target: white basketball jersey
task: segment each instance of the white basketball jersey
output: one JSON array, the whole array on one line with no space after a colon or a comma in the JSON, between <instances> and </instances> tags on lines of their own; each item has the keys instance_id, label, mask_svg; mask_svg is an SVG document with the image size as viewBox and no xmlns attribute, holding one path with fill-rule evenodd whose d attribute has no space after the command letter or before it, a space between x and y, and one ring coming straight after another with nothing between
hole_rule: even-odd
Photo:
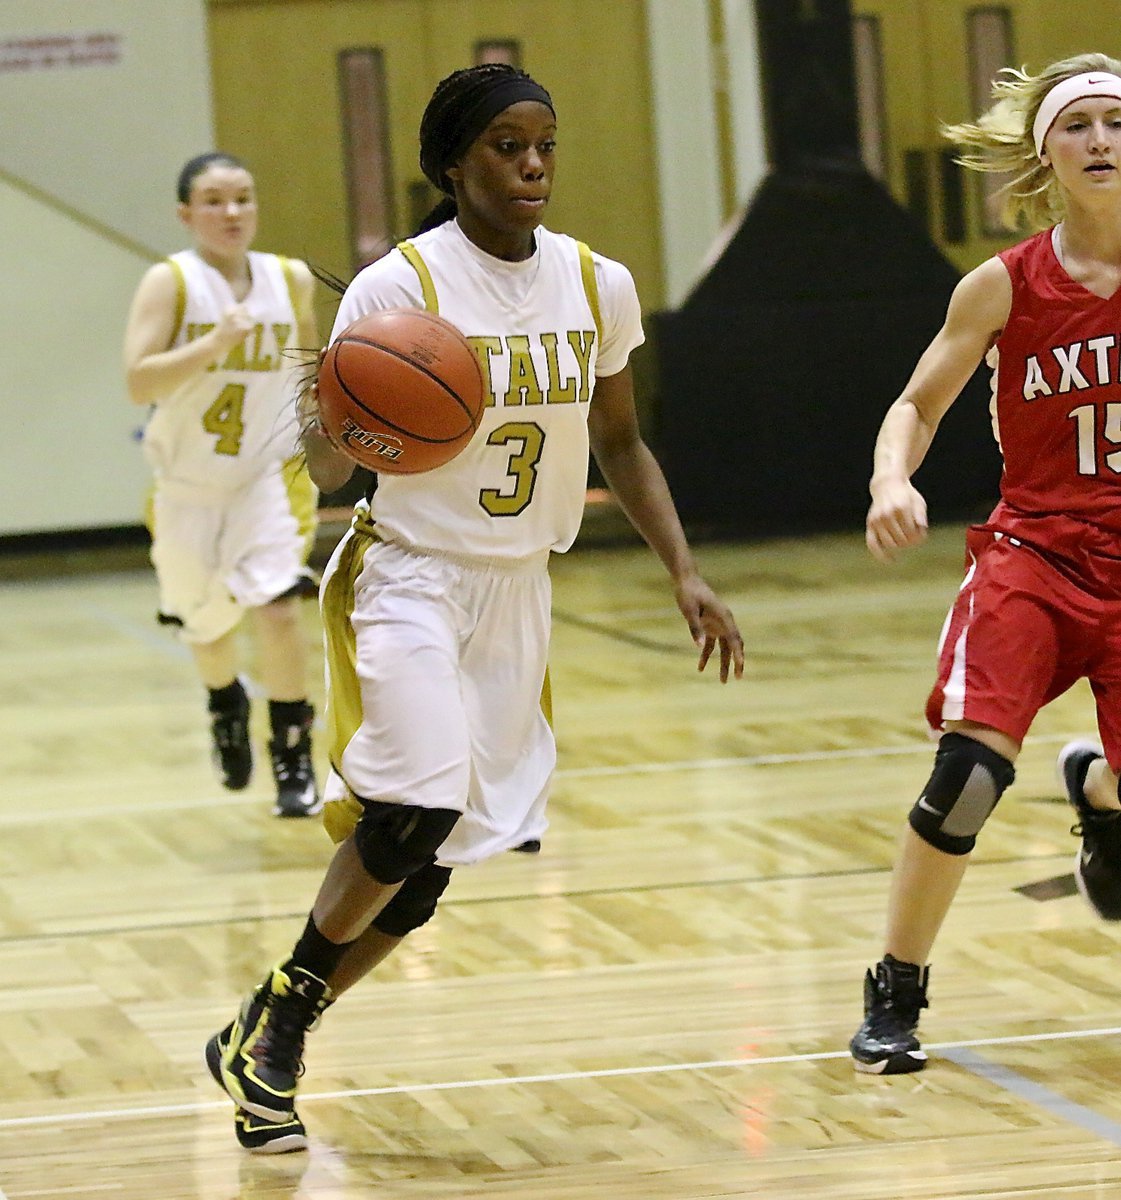
<instances>
[{"instance_id":1,"label":"white basketball jersey","mask_svg":"<svg viewBox=\"0 0 1121 1200\"><path fill-rule=\"evenodd\" d=\"M379 530L388 538L415 547L460 555L515 558L568 549L577 534L584 507L589 452L587 417L596 377L621 371L632 349L643 341L639 305L630 273L619 264L593 255L573 239L538 228L534 256L519 263L497 259L473 245L454 219L402 245L357 275L341 302L332 338L356 318L378 308L425 307L452 322L469 338L482 369L486 400L480 426L465 450L447 465L413 477L380 473L371 508Z\"/></svg>"},{"instance_id":2,"label":"white basketball jersey","mask_svg":"<svg viewBox=\"0 0 1121 1200\"><path fill-rule=\"evenodd\" d=\"M235 489L277 467L296 453L298 438L294 396L302 368L292 352L297 324L283 259L271 254L249 252L251 288L243 303L255 325L244 340L230 351L225 360L189 380L155 406L144 432L145 450L158 478L223 491ZM180 284L180 315L171 347L184 345L212 329L226 309L237 303L228 280L190 249L173 255L169 260Z\"/></svg>"}]
</instances>

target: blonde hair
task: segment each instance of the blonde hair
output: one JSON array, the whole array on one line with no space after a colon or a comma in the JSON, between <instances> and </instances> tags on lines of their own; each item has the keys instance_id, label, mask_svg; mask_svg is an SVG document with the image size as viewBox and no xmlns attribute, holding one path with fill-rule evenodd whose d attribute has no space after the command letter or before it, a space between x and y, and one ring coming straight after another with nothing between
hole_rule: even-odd
<instances>
[{"instance_id":1,"label":"blonde hair","mask_svg":"<svg viewBox=\"0 0 1121 1200\"><path fill-rule=\"evenodd\" d=\"M1064 199L1053 172L1042 164L1036 152L1032 132L1036 114L1049 91L1064 80L1088 72L1121 74L1121 61L1101 53L1086 53L1053 63L1034 76L1024 69L1004 68L992 85L993 105L975 121L942 126L942 135L965 151L955 160L971 170L1012 175L1001 190L1004 196L1003 215L1010 227L1018 227L1021 222L1035 229L1043 229L1061 219L1065 210Z\"/></svg>"}]
</instances>

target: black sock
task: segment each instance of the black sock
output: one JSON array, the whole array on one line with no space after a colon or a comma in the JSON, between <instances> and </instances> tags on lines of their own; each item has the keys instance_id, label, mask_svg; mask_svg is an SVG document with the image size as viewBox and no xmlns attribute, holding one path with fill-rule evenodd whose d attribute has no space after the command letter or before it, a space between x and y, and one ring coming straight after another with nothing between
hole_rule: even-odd
<instances>
[{"instance_id":1,"label":"black sock","mask_svg":"<svg viewBox=\"0 0 1121 1200\"><path fill-rule=\"evenodd\" d=\"M209 688L209 712L232 712L241 707L246 697L245 691L239 679L235 677L231 683L221 688Z\"/></svg>"},{"instance_id":2,"label":"black sock","mask_svg":"<svg viewBox=\"0 0 1121 1200\"><path fill-rule=\"evenodd\" d=\"M309 914L308 920L289 961L291 965L302 969L324 981L328 980L352 942L336 943L325 937L316 927L313 917Z\"/></svg>"},{"instance_id":3,"label":"black sock","mask_svg":"<svg viewBox=\"0 0 1121 1200\"><path fill-rule=\"evenodd\" d=\"M297 701L269 701L270 724L274 735L287 734L289 730L295 727L305 728L309 726L313 713L310 705L305 698Z\"/></svg>"}]
</instances>

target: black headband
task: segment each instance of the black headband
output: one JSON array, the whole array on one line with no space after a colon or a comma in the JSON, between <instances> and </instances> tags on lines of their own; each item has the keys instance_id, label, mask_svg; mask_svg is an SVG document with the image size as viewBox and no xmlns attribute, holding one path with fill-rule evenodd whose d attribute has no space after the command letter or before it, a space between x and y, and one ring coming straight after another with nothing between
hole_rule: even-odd
<instances>
[{"instance_id":1,"label":"black headband","mask_svg":"<svg viewBox=\"0 0 1121 1200\"><path fill-rule=\"evenodd\" d=\"M517 75L499 78L471 105L466 108L443 129L435 130L427 145L421 147L420 163L423 173L437 187L450 195L454 191L445 174L447 167L453 164L499 113L514 104L524 101L538 101L555 113L555 109L550 95L543 87L527 76Z\"/></svg>"}]
</instances>

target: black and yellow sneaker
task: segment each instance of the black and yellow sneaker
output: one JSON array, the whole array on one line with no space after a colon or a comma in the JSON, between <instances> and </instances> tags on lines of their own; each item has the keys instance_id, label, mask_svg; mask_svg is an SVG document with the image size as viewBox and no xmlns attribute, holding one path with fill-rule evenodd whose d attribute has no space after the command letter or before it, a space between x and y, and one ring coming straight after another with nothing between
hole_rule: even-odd
<instances>
[{"instance_id":1,"label":"black and yellow sneaker","mask_svg":"<svg viewBox=\"0 0 1121 1200\"><path fill-rule=\"evenodd\" d=\"M240 1145L253 1154L277 1154L305 1150L308 1145L307 1130L294 1110L280 1121L266 1119L238 1108L235 1115L235 1134ZM221 1068L222 1055L226 1052L233 1027L233 1022L208 1040L205 1049L205 1061L210 1074L224 1090Z\"/></svg>"},{"instance_id":2,"label":"black and yellow sneaker","mask_svg":"<svg viewBox=\"0 0 1121 1200\"><path fill-rule=\"evenodd\" d=\"M1121 921L1121 811L1096 809L1087 799L1084 788L1087 772L1094 761L1103 757L1101 745L1088 741L1075 741L1065 745L1059 754L1056 766L1059 779L1078 818L1071 832L1081 837L1081 845L1075 859L1075 877L1079 891L1096 913L1106 921Z\"/></svg>"},{"instance_id":3,"label":"black and yellow sneaker","mask_svg":"<svg viewBox=\"0 0 1121 1200\"><path fill-rule=\"evenodd\" d=\"M211 719L211 756L223 786L230 790L243 790L248 784L252 775L253 757L249 734L250 700L240 679L235 679L234 683L216 693L212 691L208 706Z\"/></svg>"},{"instance_id":4,"label":"black and yellow sneaker","mask_svg":"<svg viewBox=\"0 0 1121 1200\"><path fill-rule=\"evenodd\" d=\"M247 997L233 1025L220 1064L222 1085L238 1106L255 1116L281 1122L293 1113L297 1081L303 1070L302 1057L305 1036L331 998L325 982L305 970L286 964L274 969L266 980Z\"/></svg>"},{"instance_id":5,"label":"black and yellow sneaker","mask_svg":"<svg viewBox=\"0 0 1121 1200\"><path fill-rule=\"evenodd\" d=\"M874 1074L896 1074L914 1072L925 1068L927 1057L916 1035L921 1010L929 1005L926 996L930 968L899 961L889 954L874 969L866 972L864 984L864 1021L849 1043L856 1071Z\"/></svg>"}]
</instances>

